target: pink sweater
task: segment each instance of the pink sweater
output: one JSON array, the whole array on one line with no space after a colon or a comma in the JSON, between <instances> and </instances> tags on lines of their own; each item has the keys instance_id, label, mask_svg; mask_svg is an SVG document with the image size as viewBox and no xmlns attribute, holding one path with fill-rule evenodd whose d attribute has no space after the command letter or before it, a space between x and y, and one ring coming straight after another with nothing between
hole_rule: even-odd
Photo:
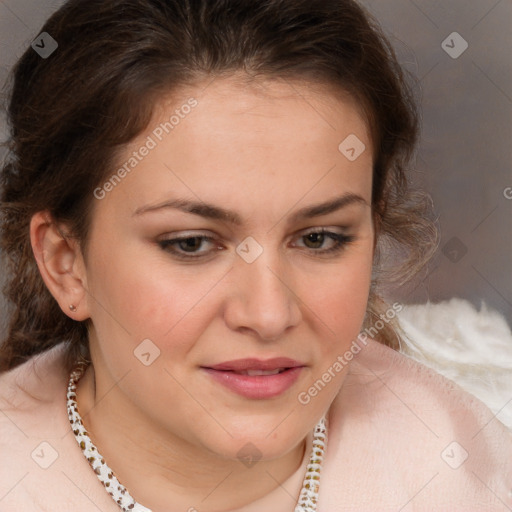
<instances>
[{"instance_id":1,"label":"pink sweater","mask_svg":"<svg viewBox=\"0 0 512 512\"><path fill-rule=\"evenodd\" d=\"M329 410L329 436L321 480L318 512L348 511L352 512L415 511L443 512L512 511L512 435L483 403L446 378L377 342L368 341L368 345L355 356L341 390ZM82 454L70 429L66 408L66 393L68 378L61 364L62 344L0 377L0 512L43 511L83 512L88 511L119 512L119 508L107 493ZM285 483L263 498L243 508L243 512L273 512L280 507L294 512L294 502L284 489L297 497L310 454L311 440L310 435L303 464Z\"/></svg>"}]
</instances>

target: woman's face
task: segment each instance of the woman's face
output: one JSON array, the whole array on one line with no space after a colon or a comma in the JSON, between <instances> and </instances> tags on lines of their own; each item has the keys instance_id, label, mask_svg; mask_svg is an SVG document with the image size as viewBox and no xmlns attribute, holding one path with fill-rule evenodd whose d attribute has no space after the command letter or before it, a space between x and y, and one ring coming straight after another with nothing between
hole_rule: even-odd
<instances>
[{"instance_id":1,"label":"woman's face","mask_svg":"<svg viewBox=\"0 0 512 512\"><path fill-rule=\"evenodd\" d=\"M245 87L230 79L216 79L208 85L187 90L159 104L149 128L125 149L108 185L96 190L85 277L86 307L93 323L90 340L97 385L107 391L115 381L119 414L129 411L157 431L166 432L199 449L234 459L250 448L268 460L287 453L303 439L329 407L343 381L347 368L333 372L333 365L358 335L364 318L370 285L374 238L371 210L372 152L366 124L353 103L300 85L275 82ZM233 370L292 368L278 375L242 375ZM331 379L309 400L303 400L306 392L330 369ZM274 357L294 360L263 364ZM257 359L252 366L232 360ZM226 362L224 369L211 369Z\"/></svg>"}]
</instances>

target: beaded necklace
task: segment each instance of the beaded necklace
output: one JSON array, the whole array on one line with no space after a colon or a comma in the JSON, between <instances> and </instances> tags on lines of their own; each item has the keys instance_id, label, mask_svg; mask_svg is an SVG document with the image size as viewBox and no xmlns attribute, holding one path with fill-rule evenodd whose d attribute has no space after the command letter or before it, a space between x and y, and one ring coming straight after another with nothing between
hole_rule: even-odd
<instances>
[{"instance_id":1,"label":"beaded necklace","mask_svg":"<svg viewBox=\"0 0 512 512\"><path fill-rule=\"evenodd\" d=\"M83 376L88 364L80 362L71 372L67 391L67 407L69 419L74 436L85 457L98 478L122 511L127 512L152 512L150 509L136 502L125 487L121 484L114 473L106 463L104 458L92 442L83 424L76 400L76 389L79 379ZM299 499L293 512L315 512L317 508L320 475L327 443L327 420L324 415L315 427L310 460L307 466Z\"/></svg>"}]
</instances>

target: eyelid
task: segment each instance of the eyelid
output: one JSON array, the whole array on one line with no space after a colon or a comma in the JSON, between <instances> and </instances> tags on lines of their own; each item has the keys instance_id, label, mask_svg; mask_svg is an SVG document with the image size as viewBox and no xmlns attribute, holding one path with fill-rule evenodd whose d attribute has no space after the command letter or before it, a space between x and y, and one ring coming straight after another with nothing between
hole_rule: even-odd
<instances>
[{"instance_id":1,"label":"eyelid","mask_svg":"<svg viewBox=\"0 0 512 512\"><path fill-rule=\"evenodd\" d=\"M160 238L160 240L168 240L183 239L199 237L214 238L219 238L216 234L210 232L204 231L187 230L185 231L179 231L175 233L167 233Z\"/></svg>"},{"instance_id":2,"label":"eyelid","mask_svg":"<svg viewBox=\"0 0 512 512\"><path fill-rule=\"evenodd\" d=\"M313 227L301 229L294 234L296 237L299 233L301 236L305 236L311 233L315 233L322 232L330 233L334 232L338 234L345 234L349 230L349 226L313 226ZM342 232L337 233L341 230Z\"/></svg>"}]
</instances>

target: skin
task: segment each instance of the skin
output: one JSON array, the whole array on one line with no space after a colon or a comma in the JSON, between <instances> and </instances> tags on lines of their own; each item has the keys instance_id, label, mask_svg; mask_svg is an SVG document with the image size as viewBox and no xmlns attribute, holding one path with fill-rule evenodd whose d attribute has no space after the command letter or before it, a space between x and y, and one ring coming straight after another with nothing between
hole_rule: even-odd
<instances>
[{"instance_id":1,"label":"skin","mask_svg":"<svg viewBox=\"0 0 512 512\"><path fill-rule=\"evenodd\" d=\"M298 402L298 394L308 389L345 351L360 331L368 301L375 236L371 208L372 158L371 143L366 122L354 101L323 88L277 81L246 85L233 78L224 78L162 98L147 129L120 153L120 166L142 145L155 128L192 95L199 103L103 200L95 199L86 261L75 241L62 238L46 212L36 213L31 222L31 240L43 279L65 313L76 320L91 318L90 344L93 363L79 383L77 398L86 429L119 479L139 502L154 510L186 510L194 505L203 512L238 509L274 490L301 466L306 438L333 401L344 380L348 366L305 406ZM200 367L246 357L268 358L289 356L306 364L295 384L283 394L270 399L250 399L237 395L211 379ZM240 226L168 208L135 215L136 210L180 197L209 203L237 212L245 222ZM291 220L295 211L351 193L362 199L321 217ZM214 236L215 242L193 241L201 258L188 262L173 255L172 248L187 256L185 244L161 248L160 239L182 236ZM338 252L321 255L337 243L326 235L323 242L305 236L314 227L355 237ZM352 163L338 149L339 143L352 133L365 143L367 149ZM235 250L247 236L253 237L264 251L253 263L246 263ZM143 339L151 339L161 354L147 367L133 353ZM261 460L249 469L239 461L236 453L250 441L261 452ZM298 494L303 477L301 473L295 483Z\"/></svg>"}]
</instances>

